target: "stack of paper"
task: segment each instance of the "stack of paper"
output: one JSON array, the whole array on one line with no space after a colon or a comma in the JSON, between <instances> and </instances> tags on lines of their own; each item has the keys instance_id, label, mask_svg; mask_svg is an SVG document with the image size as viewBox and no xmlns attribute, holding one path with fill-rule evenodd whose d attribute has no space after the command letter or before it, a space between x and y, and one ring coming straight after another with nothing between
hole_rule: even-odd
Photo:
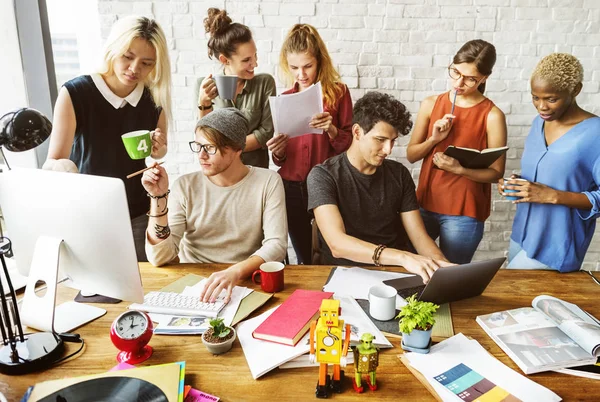
<instances>
[{"instance_id":1,"label":"stack of paper","mask_svg":"<svg viewBox=\"0 0 600 402\"><path fill-rule=\"evenodd\" d=\"M414 369L418 370L441 399L447 401L475 400L479 398L483 400L559 401L560 397L548 389L530 380L506 366L492 356L475 340L470 340L462 334L458 334L431 347L430 354L407 353L403 355Z\"/></svg>"},{"instance_id":2,"label":"stack of paper","mask_svg":"<svg viewBox=\"0 0 600 402\"><path fill-rule=\"evenodd\" d=\"M306 134L322 134L324 130L309 127L309 123L314 115L323 112L322 90L320 81L303 91L298 93L276 96L271 96L269 100L274 128L275 133L286 134L291 137L300 136Z\"/></svg>"},{"instance_id":3,"label":"stack of paper","mask_svg":"<svg viewBox=\"0 0 600 402\"><path fill-rule=\"evenodd\" d=\"M237 326L237 335L241 345L253 378L256 379L282 364L294 358L309 352L309 343L308 345L309 334L307 334L294 346L290 346L262 340L256 339L252 336L253 331L268 317L276 310L276 307L254 318L244 321Z\"/></svg>"}]
</instances>

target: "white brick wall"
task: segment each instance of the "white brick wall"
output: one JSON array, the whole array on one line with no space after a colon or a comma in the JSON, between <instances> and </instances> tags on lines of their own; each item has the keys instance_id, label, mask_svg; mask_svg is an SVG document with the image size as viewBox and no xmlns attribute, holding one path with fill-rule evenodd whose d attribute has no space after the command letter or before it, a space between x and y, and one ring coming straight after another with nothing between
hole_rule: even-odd
<instances>
[{"instance_id":1,"label":"white brick wall","mask_svg":"<svg viewBox=\"0 0 600 402\"><path fill-rule=\"evenodd\" d=\"M215 63L208 60L203 23L207 8L213 6L227 9L234 20L248 25L253 30L259 53L259 71L275 75L281 43L288 29L297 22L310 23L317 27L328 45L334 61L356 100L368 90L380 90L393 95L404 102L415 117L421 98L447 89L445 68L458 48L467 40L480 38L493 42L497 49L498 61L485 93L507 114L510 148L507 163L507 175L519 171L523 144L535 112L530 100L528 78L537 61L546 54L556 51L571 52L581 60L585 69L584 89L578 100L584 109L600 114L600 1L593 0L301 0L230 1L226 0L150 1L98 0L103 37L106 37L112 23L121 16L134 13L156 18L161 24L169 39L173 71L175 124L170 128L170 146L167 164L168 171L175 176L197 169L196 161L188 151L186 142L191 138L195 119L195 101L192 94L195 78L215 70ZM495 194L494 185L493 212L485 227L486 232L475 259L506 255L515 207ZM600 269L600 228L586 256L584 269ZM418 178L420 163L411 166L405 159L406 141L401 141L392 156L412 169L413 177ZM279 91L284 89L278 79Z\"/></svg>"}]
</instances>

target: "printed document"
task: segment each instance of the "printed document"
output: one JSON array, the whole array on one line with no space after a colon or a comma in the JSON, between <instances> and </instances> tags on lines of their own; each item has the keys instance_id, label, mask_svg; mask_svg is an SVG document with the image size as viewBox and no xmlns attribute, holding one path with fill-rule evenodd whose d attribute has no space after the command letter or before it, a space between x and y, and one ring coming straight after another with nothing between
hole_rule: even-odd
<instances>
[{"instance_id":1,"label":"printed document","mask_svg":"<svg viewBox=\"0 0 600 402\"><path fill-rule=\"evenodd\" d=\"M322 134L324 130L309 127L309 123L314 115L323 112L323 99L321 83L318 82L301 92L290 94L269 97L269 100L275 133L286 134L290 137L294 137L309 134Z\"/></svg>"}]
</instances>

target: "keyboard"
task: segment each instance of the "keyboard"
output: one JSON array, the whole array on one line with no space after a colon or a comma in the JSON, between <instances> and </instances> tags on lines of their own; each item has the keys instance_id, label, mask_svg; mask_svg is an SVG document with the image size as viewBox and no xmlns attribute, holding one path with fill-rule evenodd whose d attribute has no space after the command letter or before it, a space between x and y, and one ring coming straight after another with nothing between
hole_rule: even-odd
<instances>
[{"instance_id":1,"label":"keyboard","mask_svg":"<svg viewBox=\"0 0 600 402\"><path fill-rule=\"evenodd\" d=\"M417 294L416 295L417 300L425 288L425 285L421 285L415 287L400 289L398 291L398 295L405 299L413 295L413 294Z\"/></svg>"},{"instance_id":2,"label":"keyboard","mask_svg":"<svg viewBox=\"0 0 600 402\"><path fill-rule=\"evenodd\" d=\"M211 303L202 302L197 296L188 296L173 292L150 292L145 295L143 304L139 304L135 303L129 306L129 309L144 311L150 313L187 316L200 316L214 318L225 307L224 296L219 296L215 302Z\"/></svg>"}]
</instances>

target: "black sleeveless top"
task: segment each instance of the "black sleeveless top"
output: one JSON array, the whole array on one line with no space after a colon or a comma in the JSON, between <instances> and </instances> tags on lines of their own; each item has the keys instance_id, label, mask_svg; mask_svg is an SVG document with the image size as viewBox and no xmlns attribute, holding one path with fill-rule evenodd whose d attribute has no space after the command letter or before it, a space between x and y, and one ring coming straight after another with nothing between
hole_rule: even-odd
<instances>
[{"instance_id":1,"label":"black sleeveless top","mask_svg":"<svg viewBox=\"0 0 600 402\"><path fill-rule=\"evenodd\" d=\"M121 135L131 131L146 129L153 130L157 127L158 119L162 108L157 108L153 101L149 90L145 88L142 96L136 107L129 104L116 110L100 93L89 74L72 79L64 84L72 100L76 118L76 130L70 158L77 166L81 173L119 178L124 181L127 195L130 217L135 218L145 213L149 207L149 202L139 176L127 180L127 175L141 169L145 168L144 160L132 160L128 155L121 139Z\"/></svg>"}]
</instances>

